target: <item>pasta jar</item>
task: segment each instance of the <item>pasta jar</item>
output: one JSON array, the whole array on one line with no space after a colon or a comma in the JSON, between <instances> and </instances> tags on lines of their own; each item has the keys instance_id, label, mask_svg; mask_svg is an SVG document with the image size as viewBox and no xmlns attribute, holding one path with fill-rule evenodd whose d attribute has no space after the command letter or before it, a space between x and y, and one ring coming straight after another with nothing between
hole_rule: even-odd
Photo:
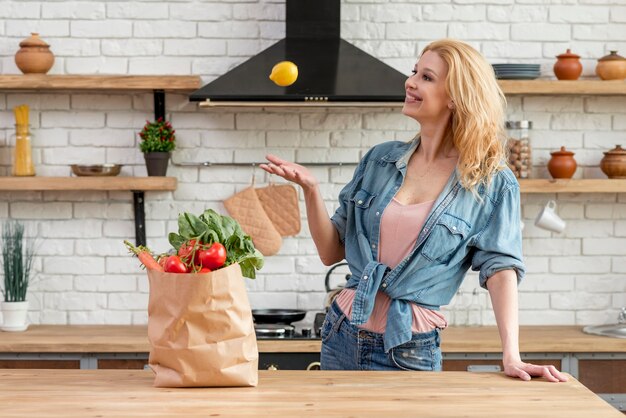
<instances>
[{"instance_id":1,"label":"pasta jar","mask_svg":"<svg viewBox=\"0 0 626 418\"><path fill-rule=\"evenodd\" d=\"M531 141L530 132L532 128L532 121L522 120L520 121L506 121L505 125L507 132L508 142L508 164L516 177L522 179L530 177L532 160L531 151Z\"/></svg>"},{"instance_id":2,"label":"pasta jar","mask_svg":"<svg viewBox=\"0 0 626 418\"><path fill-rule=\"evenodd\" d=\"M14 153L12 172L12 176L35 176L35 171L32 157L31 136L28 125L17 124L15 125L14 144Z\"/></svg>"}]
</instances>

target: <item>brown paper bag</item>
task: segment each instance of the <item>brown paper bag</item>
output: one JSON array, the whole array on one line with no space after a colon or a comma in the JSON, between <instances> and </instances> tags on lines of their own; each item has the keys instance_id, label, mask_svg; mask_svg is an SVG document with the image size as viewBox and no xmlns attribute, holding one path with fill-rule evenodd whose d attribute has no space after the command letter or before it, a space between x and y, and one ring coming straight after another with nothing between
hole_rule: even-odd
<instances>
[{"instance_id":1,"label":"brown paper bag","mask_svg":"<svg viewBox=\"0 0 626 418\"><path fill-rule=\"evenodd\" d=\"M258 350L251 310L241 270L237 263L207 274L177 274L148 270L150 289L148 311L148 336L150 344L149 365L156 374L154 387L199 387L256 386L258 382Z\"/></svg>"}]
</instances>

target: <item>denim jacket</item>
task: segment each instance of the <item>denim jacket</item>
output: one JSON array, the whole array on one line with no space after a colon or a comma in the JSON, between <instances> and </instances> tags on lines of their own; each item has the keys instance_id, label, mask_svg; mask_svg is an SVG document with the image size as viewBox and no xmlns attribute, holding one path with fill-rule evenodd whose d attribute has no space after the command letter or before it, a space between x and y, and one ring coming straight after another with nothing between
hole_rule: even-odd
<instances>
[{"instance_id":1,"label":"denim jacket","mask_svg":"<svg viewBox=\"0 0 626 418\"><path fill-rule=\"evenodd\" d=\"M377 291L385 292L392 300L389 310L384 339L385 352L412 339L412 311L410 302L435 311L450 303L469 268L479 272L479 285L486 288L487 279L500 270L511 269L516 271L519 284L525 273L522 255L519 184L510 169L506 166L496 173L488 188L482 185L477 188L482 203L460 185L458 169L452 173L444 189L435 202L418 236L415 246L409 255L393 269L377 261L382 213L403 183L409 159L420 143L418 137L409 142L387 142L371 148L360 162L352 179L339 193L339 206L331 219L345 248L345 257L351 271L346 287L356 289L351 321L355 325L364 324L371 315Z\"/></svg>"}]
</instances>

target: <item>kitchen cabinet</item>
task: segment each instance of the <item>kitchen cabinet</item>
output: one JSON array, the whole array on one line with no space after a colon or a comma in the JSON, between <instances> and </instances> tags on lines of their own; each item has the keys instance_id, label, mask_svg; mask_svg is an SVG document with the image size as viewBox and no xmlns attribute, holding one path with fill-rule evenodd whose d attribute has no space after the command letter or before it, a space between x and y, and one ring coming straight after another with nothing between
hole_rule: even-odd
<instances>
[{"instance_id":1,"label":"kitchen cabinet","mask_svg":"<svg viewBox=\"0 0 626 418\"><path fill-rule=\"evenodd\" d=\"M114 92L140 92L153 91L155 120L165 116L165 92L189 93L200 87L200 76L143 76L121 75L53 75L30 74L26 75L0 75L0 92L31 91L43 92L70 91L105 93ZM144 191L151 190L176 190L176 178L151 178L113 177L91 178L55 177L13 178L0 178L0 190L132 190L135 219L136 244L141 246L146 244L145 228Z\"/></svg>"},{"instance_id":2,"label":"kitchen cabinet","mask_svg":"<svg viewBox=\"0 0 626 418\"><path fill-rule=\"evenodd\" d=\"M603 417L610 418L623 416L575 379L556 384L540 379L522 383L498 373L462 373L458 372L424 373L350 371L259 371L259 382L257 387L173 389L153 388L153 372L140 370L11 370L0 372L0 403L3 415L15 417L62 417L95 416L120 417L178 416L191 417L225 416L320 417L390 417L427 416L454 417L458 416L487 418L508 416L574 418Z\"/></svg>"}]
</instances>

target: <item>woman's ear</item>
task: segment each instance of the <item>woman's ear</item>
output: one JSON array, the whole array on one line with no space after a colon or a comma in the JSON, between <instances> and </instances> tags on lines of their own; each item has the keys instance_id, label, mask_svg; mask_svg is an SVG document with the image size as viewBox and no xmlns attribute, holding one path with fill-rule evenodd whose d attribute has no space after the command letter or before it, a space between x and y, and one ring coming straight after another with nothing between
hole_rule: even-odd
<instances>
[{"instance_id":1,"label":"woman's ear","mask_svg":"<svg viewBox=\"0 0 626 418\"><path fill-rule=\"evenodd\" d=\"M452 101L448 103L448 107L450 110L454 110L455 109L455 105L453 101Z\"/></svg>"}]
</instances>

